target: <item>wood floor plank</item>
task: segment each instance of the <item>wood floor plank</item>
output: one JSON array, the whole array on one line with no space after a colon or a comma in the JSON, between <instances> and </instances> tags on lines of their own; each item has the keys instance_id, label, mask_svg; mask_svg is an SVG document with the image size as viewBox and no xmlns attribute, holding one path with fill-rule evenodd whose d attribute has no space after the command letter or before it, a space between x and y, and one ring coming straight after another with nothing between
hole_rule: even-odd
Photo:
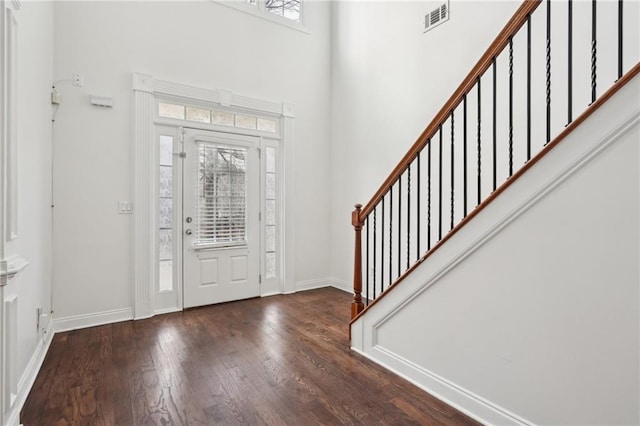
<instances>
[{"instance_id":1,"label":"wood floor plank","mask_svg":"<svg viewBox=\"0 0 640 426\"><path fill-rule=\"evenodd\" d=\"M193 309L137 321L130 321L64 333L56 335L21 413L21 422L26 425L286 425L476 425L473 420L348 349L348 331L350 294L328 288L281 296L274 296Z\"/></svg>"}]
</instances>

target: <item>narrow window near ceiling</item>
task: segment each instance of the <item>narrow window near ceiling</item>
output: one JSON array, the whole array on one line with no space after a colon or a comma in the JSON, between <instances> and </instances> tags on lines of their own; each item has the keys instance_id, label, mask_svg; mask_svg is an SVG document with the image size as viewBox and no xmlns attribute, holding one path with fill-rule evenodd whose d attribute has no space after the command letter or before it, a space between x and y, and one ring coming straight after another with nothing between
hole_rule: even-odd
<instances>
[{"instance_id":1,"label":"narrow window near ceiling","mask_svg":"<svg viewBox=\"0 0 640 426\"><path fill-rule=\"evenodd\" d=\"M267 13L279 16L295 22L301 23L301 14L302 0L245 0L245 3L255 6L257 10L263 11Z\"/></svg>"},{"instance_id":2,"label":"narrow window near ceiling","mask_svg":"<svg viewBox=\"0 0 640 426\"><path fill-rule=\"evenodd\" d=\"M300 22L300 0L265 0L264 6L266 11L285 18L289 19L293 21Z\"/></svg>"}]
</instances>

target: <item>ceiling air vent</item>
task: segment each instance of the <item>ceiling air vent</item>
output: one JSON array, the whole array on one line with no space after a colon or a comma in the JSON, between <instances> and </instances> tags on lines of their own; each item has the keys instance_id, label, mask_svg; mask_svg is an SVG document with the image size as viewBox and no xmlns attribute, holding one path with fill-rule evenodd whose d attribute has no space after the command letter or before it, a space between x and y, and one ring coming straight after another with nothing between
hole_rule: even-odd
<instances>
[{"instance_id":1,"label":"ceiling air vent","mask_svg":"<svg viewBox=\"0 0 640 426\"><path fill-rule=\"evenodd\" d=\"M431 11L425 15L424 22L424 32L429 31L445 22L449 20L449 13L450 15L449 6L449 2L447 1Z\"/></svg>"}]
</instances>

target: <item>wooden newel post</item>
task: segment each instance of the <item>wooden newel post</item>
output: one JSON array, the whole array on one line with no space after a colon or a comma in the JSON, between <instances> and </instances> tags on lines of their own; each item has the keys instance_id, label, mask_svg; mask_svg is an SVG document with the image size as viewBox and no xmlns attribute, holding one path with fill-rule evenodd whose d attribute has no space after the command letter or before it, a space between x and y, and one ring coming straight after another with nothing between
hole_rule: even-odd
<instances>
[{"instance_id":1,"label":"wooden newel post","mask_svg":"<svg viewBox=\"0 0 640 426\"><path fill-rule=\"evenodd\" d=\"M361 295L362 291L362 251L361 232L363 225L363 223L360 218L360 214L362 206L361 204L356 204L355 209L352 213L352 225L354 226L355 234L354 270L353 287L354 291L354 295L351 307L351 319L355 318L364 308Z\"/></svg>"}]
</instances>

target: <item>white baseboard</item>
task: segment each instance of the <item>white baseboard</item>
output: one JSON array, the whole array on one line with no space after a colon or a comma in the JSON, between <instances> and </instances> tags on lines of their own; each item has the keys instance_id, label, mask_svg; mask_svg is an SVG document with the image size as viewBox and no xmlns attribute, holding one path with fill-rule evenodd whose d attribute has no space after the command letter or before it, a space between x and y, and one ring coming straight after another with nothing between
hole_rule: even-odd
<instances>
[{"instance_id":1,"label":"white baseboard","mask_svg":"<svg viewBox=\"0 0 640 426\"><path fill-rule=\"evenodd\" d=\"M347 281L342 280L335 277L326 277L312 280L302 281L296 283L296 291L303 291L315 289L328 287L332 287L352 294L352 283Z\"/></svg>"},{"instance_id":2,"label":"white baseboard","mask_svg":"<svg viewBox=\"0 0 640 426\"><path fill-rule=\"evenodd\" d=\"M508 426L519 426L532 424L513 413L487 400L404 358L380 346L375 346L370 354L361 351L353 347L351 349L389 370L459 411L484 424L496 424Z\"/></svg>"},{"instance_id":3,"label":"white baseboard","mask_svg":"<svg viewBox=\"0 0 640 426\"><path fill-rule=\"evenodd\" d=\"M351 282L346 281L339 279L335 277L330 278L331 282L331 286L338 289L349 293L353 293L353 286Z\"/></svg>"},{"instance_id":4,"label":"white baseboard","mask_svg":"<svg viewBox=\"0 0 640 426\"><path fill-rule=\"evenodd\" d=\"M40 339L24 372L18 383L18 393L13 405L6 414L5 421L6 426L20 425L20 413L31 389L33 385L47 353L53 338L54 330L50 321L45 331L44 337Z\"/></svg>"},{"instance_id":5,"label":"white baseboard","mask_svg":"<svg viewBox=\"0 0 640 426\"><path fill-rule=\"evenodd\" d=\"M102 325L134 319L132 308L123 308L125 309L120 309L89 314L79 315L61 318L53 318L54 327L55 333Z\"/></svg>"},{"instance_id":6,"label":"white baseboard","mask_svg":"<svg viewBox=\"0 0 640 426\"><path fill-rule=\"evenodd\" d=\"M154 311L154 315L160 315L170 313L180 312L184 310L183 309L179 307L173 307L169 308L161 309Z\"/></svg>"},{"instance_id":7,"label":"white baseboard","mask_svg":"<svg viewBox=\"0 0 640 426\"><path fill-rule=\"evenodd\" d=\"M278 295L287 294L280 291L273 291L275 292L271 292L265 293L260 295L261 298L273 296Z\"/></svg>"},{"instance_id":8,"label":"white baseboard","mask_svg":"<svg viewBox=\"0 0 640 426\"><path fill-rule=\"evenodd\" d=\"M352 292L352 283L345 281L339 279L335 277L325 277L316 279L297 282L295 286L296 291L304 291L328 287L331 287L350 293Z\"/></svg>"},{"instance_id":9,"label":"white baseboard","mask_svg":"<svg viewBox=\"0 0 640 426\"><path fill-rule=\"evenodd\" d=\"M299 291L305 291L310 290L327 287L331 286L332 282L330 277L321 278L296 282L295 287L296 292Z\"/></svg>"}]
</instances>

